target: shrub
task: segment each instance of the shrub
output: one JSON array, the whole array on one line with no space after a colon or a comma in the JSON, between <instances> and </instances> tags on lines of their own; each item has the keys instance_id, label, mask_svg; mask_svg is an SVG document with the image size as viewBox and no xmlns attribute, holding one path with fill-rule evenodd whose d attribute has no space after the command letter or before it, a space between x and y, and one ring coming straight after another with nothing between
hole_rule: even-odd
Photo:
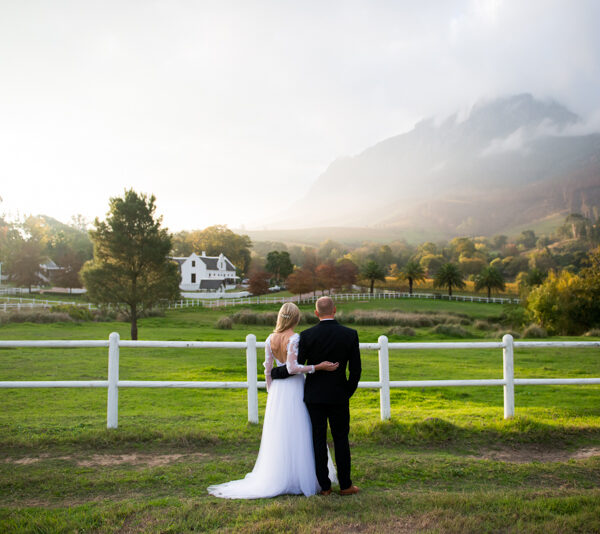
<instances>
[{"instance_id":1,"label":"shrub","mask_svg":"<svg viewBox=\"0 0 600 534\"><path fill-rule=\"evenodd\" d=\"M488 330L492 327L491 326L487 321L481 320L476 320L474 323L474 328L478 329L479 330Z\"/></svg>"},{"instance_id":2,"label":"shrub","mask_svg":"<svg viewBox=\"0 0 600 534\"><path fill-rule=\"evenodd\" d=\"M510 336L511 334L514 339L518 339L521 337L519 332L517 331L511 330L501 329L496 332L496 336L501 338L505 335L509 334Z\"/></svg>"},{"instance_id":3,"label":"shrub","mask_svg":"<svg viewBox=\"0 0 600 534\"><path fill-rule=\"evenodd\" d=\"M243 310L232 315L231 318L234 323L249 325L270 325L275 326L277 318L277 313L273 312L255 312L248 310Z\"/></svg>"},{"instance_id":4,"label":"shrub","mask_svg":"<svg viewBox=\"0 0 600 534\"><path fill-rule=\"evenodd\" d=\"M229 317L222 317L217 321L217 325L216 325L218 329L228 330L232 329L233 325L233 320Z\"/></svg>"},{"instance_id":5,"label":"shrub","mask_svg":"<svg viewBox=\"0 0 600 534\"><path fill-rule=\"evenodd\" d=\"M584 335L590 337L600 337L600 329L596 328L594 328L585 333Z\"/></svg>"},{"instance_id":6,"label":"shrub","mask_svg":"<svg viewBox=\"0 0 600 534\"><path fill-rule=\"evenodd\" d=\"M388 330L387 335L396 335L401 336L412 337L416 335L416 333L414 329L410 327L400 326L396 326Z\"/></svg>"},{"instance_id":7,"label":"shrub","mask_svg":"<svg viewBox=\"0 0 600 534\"><path fill-rule=\"evenodd\" d=\"M19 312L3 313L0 314L0 324L17 323L22 323L26 322L42 324L61 322L73 322L73 320L67 313L61 312L37 311L17 311Z\"/></svg>"},{"instance_id":8,"label":"shrub","mask_svg":"<svg viewBox=\"0 0 600 534\"><path fill-rule=\"evenodd\" d=\"M69 315L73 320L80 321L90 321L93 319L93 315L91 311L87 308L82 306L70 305L53 305L50 309L50 313L65 313Z\"/></svg>"},{"instance_id":9,"label":"shrub","mask_svg":"<svg viewBox=\"0 0 600 534\"><path fill-rule=\"evenodd\" d=\"M460 326L457 325L439 324L432 330L433 333L442 335L450 337L457 337L464 338L469 336L468 332Z\"/></svg>"},{"instance_id":10,"label":"shrub","mask_svg":"<svg viewBox=\"0 0 600 534\"><path fill-rule=\"evenodd\" d=\"M530 324L523 332L523 338L544 338L548 337L547 330L542 327L536 324Z\"/></svg>"}]
</instances>

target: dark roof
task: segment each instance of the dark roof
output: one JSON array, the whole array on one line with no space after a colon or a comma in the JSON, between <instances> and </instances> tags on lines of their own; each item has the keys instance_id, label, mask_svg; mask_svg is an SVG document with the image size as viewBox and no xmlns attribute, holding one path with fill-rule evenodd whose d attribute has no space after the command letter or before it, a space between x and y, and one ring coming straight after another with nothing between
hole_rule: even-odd
<instances>
[{"instance_id":1,"label":"dark roof","mask_svg":"<svg viewBox=\"0 0 600 534\"><path fill-rule=\"evenodd\" d=\"M206 265L208 269L213 270L217 270L217 264L218 258L206 257L199 256L199 260L200 258Z\"/></svg>"},{"instance_id":2,"label":"dark roof","mask_svg":"<svg viewBox=\"0 0 600 534\"><path fill-rule=\"evenodd\" d=\"M227 259L225 259L226 263L226 270L229 271L235 271L235 268L231 262Z\"/></svg>"},{"instance_id":3,"label":"dark roof","mask_svg":"<svg viewBox=\"0 0 600 534\"><path fill-rule=\"evenodd\" d=\"M186 260L188 258L171 258L175 261L181 266Z\"/></svg>"},{"instance_id":4,"label":"dark roof","mask_svg":"<svg viewBox=\"0 0 600 534\"><path fill-rule=\"evenodd\" d=\"M200 283L200 289L214 290L219 289L222 285L223 287L224 283L223 280L201 280Z\"/></svg>"}]
</instances>

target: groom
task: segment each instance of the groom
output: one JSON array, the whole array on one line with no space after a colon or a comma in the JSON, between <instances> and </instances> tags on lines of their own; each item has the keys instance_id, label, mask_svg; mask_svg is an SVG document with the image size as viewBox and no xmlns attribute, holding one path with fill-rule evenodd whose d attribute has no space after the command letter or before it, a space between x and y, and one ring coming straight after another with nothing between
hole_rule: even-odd
<instances>
[{"instance_id":1,"label":"groom","mask_svg":"<svg viewBox=\"0 0 600 534\"><path fill-rule=\"evenodd\" d=\"M317 300L315 313L320 323L300 333L298 364L315 365L323 361L340 362L338 368L333 372L318 371L306 376L304 398L312 423L313 440L316 474L323 495L331 494L331 482L328 476L327 438L327 425L329 421L334 444L336 462L341 495L350 495L358 493L359 488L353 485L350 477L351 461L348 436L350 416L349 411L349 400L357 388L361 373L361 365L358 335L355 330L340 325L335 319L336 308L331 297L322 297ZM290 377L285 366L273 368L270 375L274 379ZM346 378L346 365L350 376Z\"/></svg>"}]
</instances>

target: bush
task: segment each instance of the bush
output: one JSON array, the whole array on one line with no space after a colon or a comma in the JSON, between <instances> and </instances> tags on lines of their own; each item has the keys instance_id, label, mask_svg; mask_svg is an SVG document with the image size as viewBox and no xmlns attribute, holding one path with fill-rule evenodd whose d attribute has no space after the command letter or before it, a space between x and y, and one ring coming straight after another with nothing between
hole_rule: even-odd
<instances>
[{"instance_id":1,"label":"bush","mask_svg":"<svg viewBox=\"0 0 600 534\"><path fill-rule=\"evenodd\" d=\"M509 334L510 336L511 334L514 339L518 339L521 337L519 331L501 329L496 332L496 336L501 338L505 335Z\"/></svg>"},{"instance_id":2,"label":"bush","mask_svg":"<svg viewBox=\"0 0 600 534\"><path fill-rule=\"evenodd\" d=\"M600 337L600 329L596 328L594 328L585 333L584 335L590 337Z\"/></svg>"},{"instance_id":3,"label":"bush","mask_svg":"<svg viewBox=\"0 0 600 534\"><path fill-rule=\"evenodd\" d=\"M401 326L397 326L388 330L387 335L394 335L410 337L415 337L416 333L414 329L410 327Z\"/></svg>"},{"instance_id":4,"label":"bush","mask_svg":"<svg viewBox=\"0 0 600 534\"><path fill-rule=\"evenodd\" d=\"M530 324L523 332L523 338L544 338L548 337L547 330L542 327L536 324Z\"/></svg>"},{"instance_id":5,"label":"bush","mask_svg":"<svg viewBox=\"0 0 600 534\"><path fill-rule=\"evenodd\" d=\"M231 317L221 317L217 322L216 328L226 330L231 330L233 326L233 321Z\"/></svg>"},{"instance_id":6,"label":"bush","mask_svg":"<svg viewBox=\"0 0 600 534\"><path fill-rule=\"evenodd\" d=\"M486 330L490 330L491 326L487 321L481 320L476 320L474 323L474 328L485 331Z\"/></svg>"},{"instance_id":7,"label":"bush","mask_svg":"<svg viewBox=\"0 0 600 534\"><path fill-rule=\"evenodd\" d=\"M464 338L469 337L469 333L464 329L460 326L456 325L438 324L432 331L433 333L442 335L450 337L457 337Z\"/></svg>"},{"instance_id":8,"label":"bush","mask_svg":"<svg viewBox=\"0 0 600 534\"><path fill-rule=\"evenodd\" d=\"M0 313L0 324L17 323L22 323L26 322L42 324L61 322L75 322L67 313L61 312L37 311L17 311L19 312L4 313Z\"/></svg>"},{"instance_id":9,"label":"bush","mask_svg":"<svg viewBox=\"0 0 600 534\"><path fill-rule=\"evenodd\" d=\"M255 312L248 310L243 310L232 315L231 318L234 323L249 325L270 325L274 326L276 323L278 314L275 312Z\"/></svg>"},{"instance_id":10,"label":"bush","mask_svg":"<svg viewBox=\"0 0 600 534\"><path fill-rule=\"evenodd\" d=\"M69 315L73 320L80 321L89 321L93 320L93 315L91 311L87 308L82 306L70 305L53 305L50 309L50 313L65 313Z\"/></svg>"}]
</instances>

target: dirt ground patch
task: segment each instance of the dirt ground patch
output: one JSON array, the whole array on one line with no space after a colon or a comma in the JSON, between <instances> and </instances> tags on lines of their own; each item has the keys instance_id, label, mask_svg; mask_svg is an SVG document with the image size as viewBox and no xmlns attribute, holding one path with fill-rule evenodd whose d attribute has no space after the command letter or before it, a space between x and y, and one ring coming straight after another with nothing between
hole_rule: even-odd
<instances>
[{"instance_id":1,"label":"dirt ground patch","mask_svg":"<svg viewBox=\"0 0 600 534\"><path fill-rule=\"evenodd\" d=\"M167 465L180 460L192 460L208 456L208 453L174 454L130 453L122 454L95 454L89 457L84 458L75 456L53 456L44 453L37 456L31 456L19 458L6 458L3 462L21 465L28 465L47 460L61 460L72 461L77 465L83 467L112 466L125 464L152 467Z\"/></svg>"},{"instance_id":2,"label":"dirt ground patch","mask_svg":"<svg viewBox=\"0 0 600 534\"><path fill-rule=\"evenodd\" d=\"M600 456L600 447L583 448L573 451L542 448L529 446L509 449L487 450L482 450L480 454L469 456L472 458L483 459L514 463L521 463L540 462L544 463L555 462L564 462L574 459L584 459L597 456Z\"/></svg>"}]
</instances>

